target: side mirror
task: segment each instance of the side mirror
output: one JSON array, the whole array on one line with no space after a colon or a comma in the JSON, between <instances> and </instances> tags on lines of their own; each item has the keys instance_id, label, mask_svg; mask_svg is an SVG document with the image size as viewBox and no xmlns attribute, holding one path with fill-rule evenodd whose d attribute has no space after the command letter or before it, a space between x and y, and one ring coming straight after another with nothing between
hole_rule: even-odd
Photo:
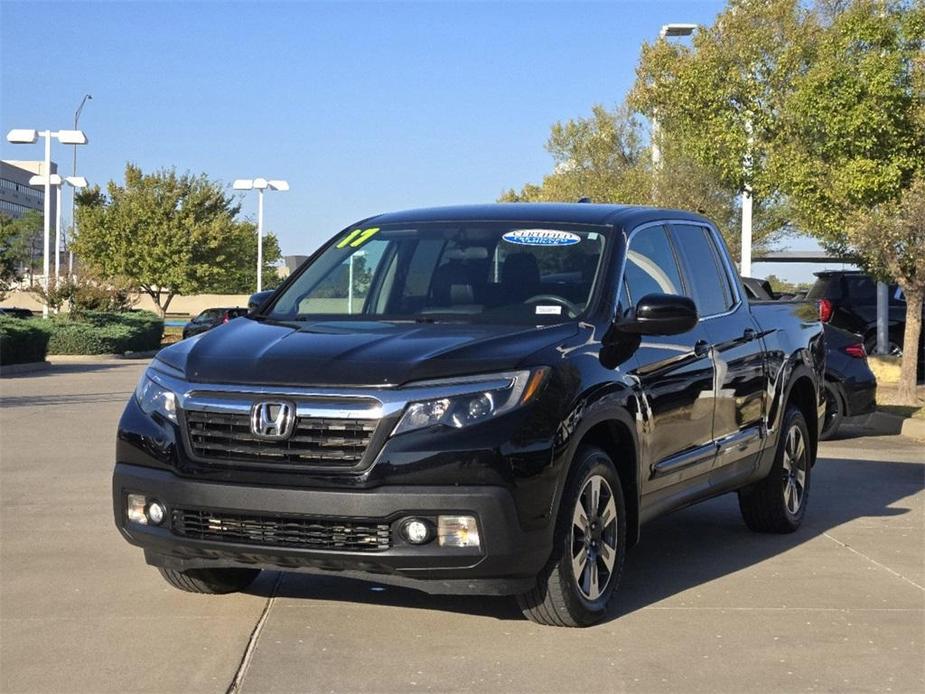
<instances>
[{"instance_id":1,"label":"side mirror","mask_svg":"<svg viewBox=\"0 0 925 694\"><path fill-rule=\"evenodd\" d=\"M673 335L687 332L697 324L698 318L696 307L692 299L682 296L656 293L644 296L638 303L633 316L614 325L615 329L622 333L638 335Z\"/></svg>"}]
</instances>

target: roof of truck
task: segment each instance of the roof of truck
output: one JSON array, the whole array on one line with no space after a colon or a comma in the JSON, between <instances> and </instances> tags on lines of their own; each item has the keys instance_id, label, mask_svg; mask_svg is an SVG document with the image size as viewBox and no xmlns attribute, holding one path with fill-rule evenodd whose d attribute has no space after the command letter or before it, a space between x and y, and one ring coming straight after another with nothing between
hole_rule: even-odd
<instances>
[{"instance_id":1,"label":"roof of truck","mask_svg":"<svg viewBox=\"0 0 925 694\"><path fill-rule=\"evenodd\" d=\"M415 223L437 221L494 221L528 223L571 223L580 224L634 226L642 223L670 218L704 222L709 220L698 214L680 210L631 205L582 203L498 203L494 204L466 205L415 209L381 214L367 219L364 223L390 224Z\"/></svg>"}]
</instances>

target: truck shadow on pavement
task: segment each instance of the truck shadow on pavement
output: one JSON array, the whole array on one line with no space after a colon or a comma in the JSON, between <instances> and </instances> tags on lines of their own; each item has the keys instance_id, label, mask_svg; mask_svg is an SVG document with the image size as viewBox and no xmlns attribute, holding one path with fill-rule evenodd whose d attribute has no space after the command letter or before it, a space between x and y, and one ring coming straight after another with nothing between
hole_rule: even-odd
<instances>
[{"instance_id":1,"label":"truck shadow on pavement","mask_svg":"<svg viewBox=\"0 0 925 694\"><path fill-rule=\"evenodd\" d=\"M800 530L790 535L763 535L750 532L740 517L736 495L732 493L655 520L643 528L640 544L628 553L622 582L607 622L706 583L753 566L814 539L840 525L856 519L899 516L910 511L897 502L922 491L925 480L925 464L821 458L815 467L807 518ZM506 620L523 620L513 598L499 597L430 595L416 590L338 576L287 573L279 583L275 595L282 598L347 602L453 612ZM260 581L251 592L269 596L275 581Z\"/></svg>"}]
</instances>

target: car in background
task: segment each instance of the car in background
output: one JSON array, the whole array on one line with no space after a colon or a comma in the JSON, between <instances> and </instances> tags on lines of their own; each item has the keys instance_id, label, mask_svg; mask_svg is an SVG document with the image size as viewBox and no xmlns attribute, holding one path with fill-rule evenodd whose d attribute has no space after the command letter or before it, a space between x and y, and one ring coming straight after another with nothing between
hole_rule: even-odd
<instances>
[{"instance_id":1,"label":"car in background","mask_svg":"<svg viewBox=\"0 0 925 694\"><path fill-rule=\"evenodd\" d=\"M820 320L825 323L861 336L867 353L874 353L876 346L876 323L877 319L876 280L866 273L859 271L822 271L816 273L817 281L808 293L806 299L818 301ZM888 355L897 356L902 355L906 315L906 302L901 290L896 283L889 285L888 322Z\"/></svg>"},{"instance_id":2,"label":"car in background","mask_svg":"<svg viewBox=\"0 0 925 694\"><path fill-rule=\"evenodd\" d=\"M820 433L820 439L827 440L835 437L840 426L846 418L864 415L873 412L876 406L876 379L867 362L867 353L863 343L857 335L833 326L824 324L824 330L826 346L826 363L824 383L824 398L826 406L825 418Z\"/></svg>"},{"instance_id":3,"label":"car in background","mask_svg":"<svg viewBox=\"0 0 925 694\"><path fill-rule=\"evenodd\" d=\"M876 405L876 379L867 362L867 350L860 336L827 323L823 323L826 348L826 366L824 376L824 396L826 411L820 434L821 441L834 438L845 419L868 414L874 410ZM756 278L742 277L742 283L751 302L794 301L786 298L779 298L774 294L768 281Z\"/></svg>"},{"instance_id":4,"label":"car in background","mask_svg":"<svg viewBox=\"0 0 925 694\"><path fill-rule=\"evenodd\" d=\"M238 307L229 308L211 308L203 311L184 326L182 334L183 339L206 332L220 325L227 323L236 318L246 315L248 311L247 309Z\"/></svg>"},{"instance_id":5,"label":"car in background","mask_svg":"<svg viewBox=\"0 0 925 694\"><path fill-rule=\"evenodd\" d=\"M13 307L4 307L0 309L0 316L10 317L24 319L32 318L34 314L31 310L23 308Z\"/></svg>"}]
</instances>

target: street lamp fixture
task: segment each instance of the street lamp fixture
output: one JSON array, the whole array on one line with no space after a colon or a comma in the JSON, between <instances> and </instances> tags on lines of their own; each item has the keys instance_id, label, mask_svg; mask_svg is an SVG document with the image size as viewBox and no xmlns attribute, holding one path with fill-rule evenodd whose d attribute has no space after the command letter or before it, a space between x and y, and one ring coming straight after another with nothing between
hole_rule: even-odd
<instances>
[{"instance_id":1,"label":"street lamp fixture","mask_svg":"<svg viewBox=\"0 0 925 694\"><path fill-rule=\"evenodd\" d=\"M662 26L659 34L660 38L691 36L698 26L699 25L687 23L670 23Z\"/></svg>"},{"instance_id":2,"label":"street lamp fixture","mask_svg":"<svg viewBox=\"0 0 925 694\"><path fill-rule=\"evenodd\" d=\"M281 191L289 191L289 185L287 181L279 179L254 178L256 179L235 179L232 185L234 190L246 191L254 189L258 190L258 217L257 234L258 238L257 271L257 292L262 291L263 238L263 200L264 192L268 190Z\"/></svg>"},{"instance_id":3,"label":"street lamp fixture","mask_svg":"<svg viewBox=\"0 0 925 694\"><path fill-rule=\"evenodd\" d=\"M51 142L53 138L64 144L75 145L83 145L88 143L88 139L82 131L76 129L53 131L49 130L39 131L32 129L11 129L7 135L7 141L13 144L34 144L40 136L44 139L44 159L40 177L44 186L44 203L43 207L44 219L44 249L43 268L44 272L43 287L45 291L46 299L43 309L43 317L47 318L49 313L47 298L50 263L49 253L51 220L50 203L52 180L56 175L51 175ZM60 177L58 177L58 204L57 211L60 219ZM59 218L58 227L61 227Z\"/></svg>"}]
</instances>

